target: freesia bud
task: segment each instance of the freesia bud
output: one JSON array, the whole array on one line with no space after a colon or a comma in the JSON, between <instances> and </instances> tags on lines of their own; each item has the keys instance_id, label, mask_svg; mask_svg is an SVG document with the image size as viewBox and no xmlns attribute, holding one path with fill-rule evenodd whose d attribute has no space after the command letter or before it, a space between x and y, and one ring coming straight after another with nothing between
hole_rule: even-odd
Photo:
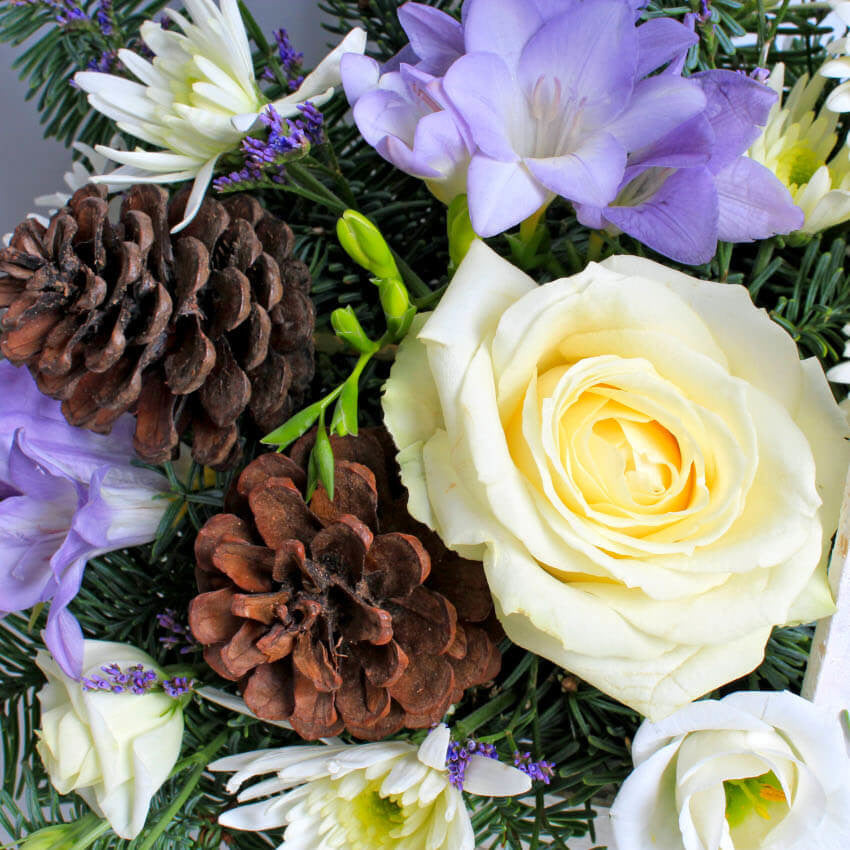
<instances>
[{"instance_id":1,"label":"freesia bud","mask_svg":"<svg viewBox=\"0 0 850 850\"><path fill-rule=\"evenodd\" d=\"M22 850L71 850L80 834L76 823L64 823L45 827L32 833L17 846Z\"/></svg>"},{"instance_id":2,"label":"freesia bud","mask_svg":"<svg viewBox=\"0 0 850 850\"><path fill-rule=\"evenodd\" d=\"M347 210L337 222L337 235L342 246L352 259L379 279L399 279L400 275L391 251L380 231L368 218L353 210Z\"/></svg>"},{"instance_id":3,"label":"freesia bud","mask_svg":"<svg viewBox=\"0 0 850 850\"><path fill-rule=\"evenodd\" d=\"M359 352L364 353L374 351L376 347L375 343L367 336L351 306L334 310L331 316L331 323L337 336Z\"/></svg>"},{"instance_id":4,"label":"freesia bud","mask_svg":"<svg viewBox=\"0 0 850 850\"><path fill-rule=\"evenodd\" d=\"M454 266L458 266L463 260L473 241L477 238L470 219L466 195L459 195L450 203L447 214L447 226L450 258Z\"/></svg>"},{"instance_id":5,"label":"freesia bud","mask_svg":"<svg viewBox=\"0 0 850 850\"><path fill-rule=\"evenodd\" d=\"M416 311L411 304L407 290L400 280L390 279L379 281L379 296L386 319L388 328L396 340L404 336Z\"/></svg>"}]
</instances>

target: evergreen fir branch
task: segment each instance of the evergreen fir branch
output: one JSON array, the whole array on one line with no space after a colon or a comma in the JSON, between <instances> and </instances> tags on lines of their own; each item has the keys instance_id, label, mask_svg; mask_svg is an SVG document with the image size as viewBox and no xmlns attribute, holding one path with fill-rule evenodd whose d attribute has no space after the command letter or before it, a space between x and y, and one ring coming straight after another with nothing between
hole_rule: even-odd
<instances>
[{"instance_id":1,"label":"evergreen fir branch","mask_svg":"<svg viewBox=\"0 0 850 850\"><path fill-rule=\"evenodd\" d=\"M16 46L30 44L12 65L27 86L27 99L38 98L37 107L41 115L45 137L54 137L68 145L77 138L90 143L106 143L116 131L112 121L90 110L84 94L72 85L72 76L77 71L97 67L107 61L116 73L122 71L116 55L117 49L139 47L139 27L145 20L153 18L166 4L168 0L114 0L107 6L110 26L100 26L95 15L103 8L102 0L13 0L0 9L0 40ZM61 17L70 12L81 15L62 22Z\"/></svg>"}]
</instances>

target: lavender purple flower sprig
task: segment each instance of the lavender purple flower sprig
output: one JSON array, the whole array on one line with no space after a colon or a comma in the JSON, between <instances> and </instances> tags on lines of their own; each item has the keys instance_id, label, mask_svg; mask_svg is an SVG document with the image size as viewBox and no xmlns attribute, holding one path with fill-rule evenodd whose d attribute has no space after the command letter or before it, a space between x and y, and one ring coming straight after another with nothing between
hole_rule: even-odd
<instances>
[{"instance_id":1,"label":"lavender purple flower sprig","mask_svg":"<svg viewBox=\"0 0 850 850\"><path fill-rule=\"evenodd\" d=\"M178 698L192 692L196 681L186 676L162 677L154 670L146 667L141 663L123 668L117 663L100 666L100 670L104 675L94 675L81 678L82 689L87 692L107 692L117 694L127 693L137 695L142 695L157 691L162 691L172 698Z\"/></svg>"},{"instance_id":2,"label":"lavender purple flower sprig","mask_svg":"<svg viewBox=\"0 0 850 850\"><path fill-rule=\"evenodd\" d=\"M310 101L297 105L301 117L294 119L285 119L271 106L267 106L260 116L260 120L268 132L265 138L247 136L242 143L243 167L215 179L212 184L217 191L243 190L270 182L278 184L285 181L286 163L294 158L306 155L312 146L322 144L324 140L323 115Z\"/></svg>"},{"instance_id":3,"label":"lavender purple flower sprig","mask_svg":"<svg viewBox=\"0 0 850 850\"><path fill-rule=\"evenodd\" d=\"M477 756L495 760L499 759L498 751L492 743L482 742L473 739L469 739L465 742L452 741L449 745L446 758L446 762L451 784L459 790L463 789L467 769L473 756ZM544 760L534 760L529 752L515 751L513 755L513 766L525 773L534 781L539 781L548 785L555 774L555 763Z\"/></svg>"},{"instance_id":4,"label":"lavender purple flower sprig","mask_svg":"<svg viewBox=\"0 0 850 850\"><path fill-rule=\"evenodd\" d=\"M279 71L271 64L267 65L262 74L263 79L271 81L279 80L286 83L286 88L290 91L296 91L305 78L302 73L303 53L295 49L286 30L281 28L274 32L274 37L277 50L276 60L279 65Z\"/></svg>"},{"instance_id":5,"label":"lavender purple flower sprig","mask_svg":"<svg viewBox=\"0 0 850 850\"><path fill-rule=\"evenodd\" d=\"M200 648L193 636L188 626L180 622L176 611L170 608L157 615L157 624L162 633L158 640L166 649L175 649L182 655L190 653Z\"/></svg>"}]
</instances>

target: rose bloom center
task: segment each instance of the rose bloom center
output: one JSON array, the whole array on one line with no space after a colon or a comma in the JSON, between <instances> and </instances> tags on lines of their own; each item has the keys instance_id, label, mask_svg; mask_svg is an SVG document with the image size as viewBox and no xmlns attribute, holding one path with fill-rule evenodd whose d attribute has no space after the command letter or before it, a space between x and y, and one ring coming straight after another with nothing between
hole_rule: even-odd
<instances>
[{"instance_id":1,"label":"rose bloom center","mask_svg":"<svg viewBox=\"0 0 850 850\"><path fill-rule=\"evenodd\" d=\"M727 486L718 470L727 465L728 457L741 454L737 438L726 422L701 407L679 387L662 377L648 360L605 355L544 367L529 383L523 399L504 425L511 456L522 474L564 517L592 525L596 535L602 532L600 549L615 556L622 553L620 545L649 541L670 545L692 538L696 517L703 541L721 534L727 526L718 502L737 506L745 491Z\"/></svg>"}]
</instances>

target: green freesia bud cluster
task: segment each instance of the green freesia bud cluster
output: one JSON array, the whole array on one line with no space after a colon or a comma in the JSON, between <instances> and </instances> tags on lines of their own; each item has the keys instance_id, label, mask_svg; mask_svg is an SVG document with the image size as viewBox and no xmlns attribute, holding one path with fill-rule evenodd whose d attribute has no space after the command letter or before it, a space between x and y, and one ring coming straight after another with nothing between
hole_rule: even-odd
<instances>
[{"instance_id":1,"label":"green freesia bud cluster","mask_svg":"<svg viewBox=\"0 0 850 850\"><path fill-rule=\"evenodd\" d=\"M353 260L373 275L372 282L379 288L379 297L392 341L399 341L405 335L416 312L391 251L380 231L368 218L353 210L347 210L337 222L337 235L341 245ZM333 316L344 311L338 309Z\"/></svg>"},{"instance_id":2,"label":"green freesia bud cluster","mask_svg":"<svg viewBox=\"0 0 850 850\"><path fill-rule=\"evenodd\" d=\"M281 451L317 424L316 441L309 459L307 497L311 496L320 481L332 500L334 491L333 455L329 434L358 435L359 380L370 359L386 345L398 342L407 334L416 312L391 249L375 224L359 212L348 209L337 222L337 236L342 247L355 262L373 275L371 281L377 288L387 330L379 339L371 339L363 328L352 306L336 309L331 316L331 323L337 337L360 356L348 378L323 398L298 413L262 440L263 444L276 446ZM330 424L326 426L326 410L334 404Z\"/></svg>"}]
</instances>

